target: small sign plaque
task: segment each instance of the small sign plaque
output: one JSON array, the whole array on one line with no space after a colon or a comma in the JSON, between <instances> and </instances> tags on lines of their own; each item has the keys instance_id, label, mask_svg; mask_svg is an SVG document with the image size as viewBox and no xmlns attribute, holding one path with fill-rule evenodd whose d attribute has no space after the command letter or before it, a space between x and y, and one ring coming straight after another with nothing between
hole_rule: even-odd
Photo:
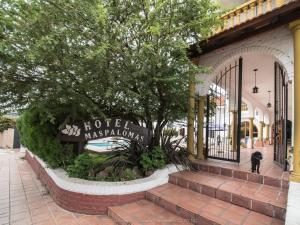
<instances>
[{"instance_id":1,"label":"small sign plaque","mask_svg":"<svg viewBox=\"0 0 300 225\"><path fill-rule=\"evenodd\" d=\"M129 121L121 119L109 119L105 120L97 119L93 119L95 120L90 120L82 122L72 124L68 124L60 130L57 136L61 141L72 142L85 142L98 139L109 137L120 137L131 140L136 141L144 145L148 145L150 138L150 132L147 128L136 125Z\"/></svg>"}]
</instances>

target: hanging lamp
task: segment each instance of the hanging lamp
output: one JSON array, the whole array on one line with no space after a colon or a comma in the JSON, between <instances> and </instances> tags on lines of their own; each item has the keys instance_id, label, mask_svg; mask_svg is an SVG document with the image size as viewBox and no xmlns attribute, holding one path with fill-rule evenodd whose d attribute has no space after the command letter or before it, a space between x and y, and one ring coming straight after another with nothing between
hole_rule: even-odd
<instances>
[{"instance_id":1,"label":"hanging lamp","mask_svg":"<svg viewBox=\"0 0 300 225\"><path fill-rule=\"evenodd\" d=\"M255 86L253 88L253 93L256 93L254 94L258 93L259 88L256 86L256 73L258 69L255 69L253 70L255 74Z\"/></svg>"},{"instance_id":2,"label":"hanging lamp","mask_svg":"<svg viewBox=\"0 0 300 225\"><path fill-rule=\"evenodd\" d=\"M268 103L267 104L267 108L271 108L272 106L270 102L270 92L272 91L268 91L269 95Z\"/></svg>"}]
</instances>

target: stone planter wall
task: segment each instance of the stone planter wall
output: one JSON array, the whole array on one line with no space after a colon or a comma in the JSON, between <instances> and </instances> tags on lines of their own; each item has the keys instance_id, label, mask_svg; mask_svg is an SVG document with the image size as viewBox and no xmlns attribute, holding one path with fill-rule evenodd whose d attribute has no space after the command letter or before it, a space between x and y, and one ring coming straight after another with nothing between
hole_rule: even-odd
<instances>
[{"instance_id":1,"label":"stone planter wall","mask_svg":"<svg viewBox=\"0 0 300 225\"><path fill-rule=\"evenodd\" d=\"M102 182L90 181L74 178L69 178L66 173L66 172L61 169L54 169L48 168L46 164L40 159L29 151L26 149L25 157L39 179L47 188L54 201L63 208L73 212L89 214L106 214L109 206L121 205L146 198L145 197L145 191L155 187L159 186L168 182L168 174L178 171L174 165L169 165L165 168L157 171L149 177L132 181L122 182Z\"/></svg>"}]
</instances>

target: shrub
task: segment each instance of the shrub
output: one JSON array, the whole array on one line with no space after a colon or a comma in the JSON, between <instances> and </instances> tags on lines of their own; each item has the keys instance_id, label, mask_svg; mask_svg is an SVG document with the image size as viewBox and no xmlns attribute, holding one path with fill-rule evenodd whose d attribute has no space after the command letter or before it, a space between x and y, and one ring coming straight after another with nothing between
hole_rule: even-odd
<instances>
[{"instance_id":1,"label":"shrub","mask_svg":"<svg viewBox=\"0 0 300 225\"><path fill-rule=\"evenodd\" d=\"M154 169L152 163L152 161L149 155L150 154L145 153L141 155L141 159L139 163L140 163L141 166L144 173L147 173L147 171L150 171Z\"/></svg>"},{"instance_id":2,"label":"shrub","mask_svg":"<svg viewBox=\"0 0 300 225\"><path fill-rule=\"evenodd\" d=\"M122 181L133 180L139 178L140 176L137 171L130 167L131 163L123 163L127 161L127 157L119 152L105 153L88 153L86 152L81 154L74 160L73 164L69 165L67 169L69 176L84 179L90 180L113 181Z\"/></svg>"},{"instance_id":3,"label":"shrub","mask_svg":"<svg viewBox=\"0 0 300 225\"><path fill-rule=\"evenodd\" d=\"M100 170L99 166L104 164L105 161L109 158L107 155L103 154L90 153L84 152L86 153L81 154L74 160L73 164L69 165L67 169L69 176L74 177L85 179L89 179L91 180L95 179L96 173L100 171L97 170Z\"/></svg>"},{"instance_id":4,"label":"shrub","mask_svg":"<svg viewBox=\"0 0 300 225\"><path fill-rule=\"evenodd\" d=\"M171 141L172 138L177 137L178 134L172 129L168 129L165 133L164 131L161 138L162 142L161 143L161 148L164 153L166 159L166 163L169 163L177 165L182 165L184 169L194 170L195 169L192 163L189 158L189 153L186 148L181 147L180 144L184 137L176 140Z\"/></svg>"},{"instance_id":5,"label":"shrub","mask_svg":"<svg viewBox=\"0 0 300 225\"><path fill-rule=\"evenodd\" d=\"M169 142L170 142L172 138L174 138L178 136L178 131L175 130L177 129L171 128L167 128L169 129L164 129L163 133L162 131L161 139L161 143L163 143L160 145L164 146Z\"/></svg>"},{"instance_id":6,"label":"shrub","mask_svg":"<svg viewBox=\"0 0 300 225\"><path fill-rule=\"evenodd\" d=\"M0 132L2 132L10 128L11 128L15 127L16 123L14 119L13 121L13 119L1 116L0 117Z\"/></svg>"},{"instance_id":7,"label":"shrub","mask_svg":"<svg viewBox=\"0 0 300 225\"><path fill-rule=\"evenodd\" d=\"M142 154L141 155L139 163L140 163L142 170L146 175L149 171L151 171L161 168L166 164L166 158L164 153L160 147L156 146L152 151L146 152Z\"/></svg>"},{"instance_id":8,"label":"shrub","mask_svg":"<svg viewBox=\"0 0 300 225\"><path fill-rule=\"evenodd\" d=\"M67 171L70 177L74 177L91 180L120 181L131 180L139 178L143 175L148 175L156 169L161 168L166 164L165 156L163 152L160 147L156 147L151 151L149 151L139 144L134 142L129 142L117 148L116 147L115 151L108 153L83 153L78 156L77 157L72 164L68 166Z\"/></svg>"},{"instance_id":9,"label":"shrub","mask_svg":"<svg viewBox=\"0 0 300 225\"><path fill-rule=\"evenodd\" d=\"M130 168L126 168L121 174L120 179L121 181L125 181L132 180L139 178L135 172L131 169Z\"/></svg>"},{"instance_id":10,"label":"shrub","mask_svg":"<svg viewBox=\"0 0 300 225\"><path fill-rule=\"evenodd\" d=\"M39 108L34 108L24 112L21 116L17 121L17 127L20 134L21 143L25 146L31 151L42 159L50 166L54 168L57 167L61 167L66 168L72 161L74 157L73 146L67 144L63 144L58 140L56 138L57 131L58 129L58 125L52 122L45 112Z\"/></svg>"}]
</instances>

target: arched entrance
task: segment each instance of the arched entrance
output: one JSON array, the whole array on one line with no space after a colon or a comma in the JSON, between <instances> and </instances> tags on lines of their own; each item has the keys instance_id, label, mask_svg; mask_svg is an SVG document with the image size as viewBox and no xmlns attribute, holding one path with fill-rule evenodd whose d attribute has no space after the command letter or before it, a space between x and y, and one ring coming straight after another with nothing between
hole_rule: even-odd
<instances>
[{"instance_id":1,"label":"arched entrance","mask_svg":"<svg viewBox=\"0 0 300 225\"><path fill-rule=\"evenodd\" d=\"M238 70L234 71L230 69L235 66L231 66L237 61L237 57L232 58L221 64L215 71L216 75L210 87L210 95L213 96L211 90L215 89L218 96L213 103L218 103L216 112L220 114L214 117L217 118L224 117L217 123L212 117L205 120L215 123L208 123L206 134L206 154L208 158L212 158L238 162L239 149L238 145L234 150L233 142L239 144L245 143L245 139L249 139L250 126L249 122L242 123L239 115L243 105L239 108L238 102L245 98L251 103L253 108L252 115L248 115L248 119L255 118L255 126L253 123L253 134L252 139L255 138L256 148L263 147L265 143L269 144L272 129L269 129L271 123L276 124L275 121L279 121L279 117L284 120L292 119L291 109L292 105L291 99L287 99L289 90L288 85L288 79L285 68L280 64L276 58L270 55L260 54L246 53L241 56L243 60L243 67L241 73L242 74L240 86L236 84L231 86L230 78L223 78L229 75L231 70L231 75L240 74ZM284 169L284 164L286 156L287 137L286 132L286 122L281 123L277 122L277 137L276 148L274 146L274 160L280 164ZM285 80L280 83L275 79L277 75L275 64L280 66L281 70L285 75ZM254 69L257 73L257 81L258 93L253 93L253 88L255 84ZM238 93L241 88L241 93L236 96L228 98L229 94L234 92ZM225 147L233 153L226 155L224 149L219 149ZM229 102L236 102L236 107L233 109ZM275 82L280 84L281 88L277 87ZM236 154L236 157L228 157L228 155L233 155ZM237 110L236 115L232 109ZM254 114L259 110L259 115ZM234 126L233 120L237 122ZM236 130L232 128L236 125ZM282 87L283 82L286 85ZM270 91L270 98L268 94Z\"/></svg>"},{"instance_id":2,"label":"arched entrance","mask_svg":"<svg viewBox=\"0 0 300 225\"><path fill-rule=\"evenodd\" d=\"M218 74L215 78L214 83L210 85L210 88L206 103L206 146L205 157L210 158L217 159L236 162L240 162L240 145L241 137L240 139L241 119L242 95L242 82L243 60L241 57L235 61Z\"/></svg>"}]
</instances>

